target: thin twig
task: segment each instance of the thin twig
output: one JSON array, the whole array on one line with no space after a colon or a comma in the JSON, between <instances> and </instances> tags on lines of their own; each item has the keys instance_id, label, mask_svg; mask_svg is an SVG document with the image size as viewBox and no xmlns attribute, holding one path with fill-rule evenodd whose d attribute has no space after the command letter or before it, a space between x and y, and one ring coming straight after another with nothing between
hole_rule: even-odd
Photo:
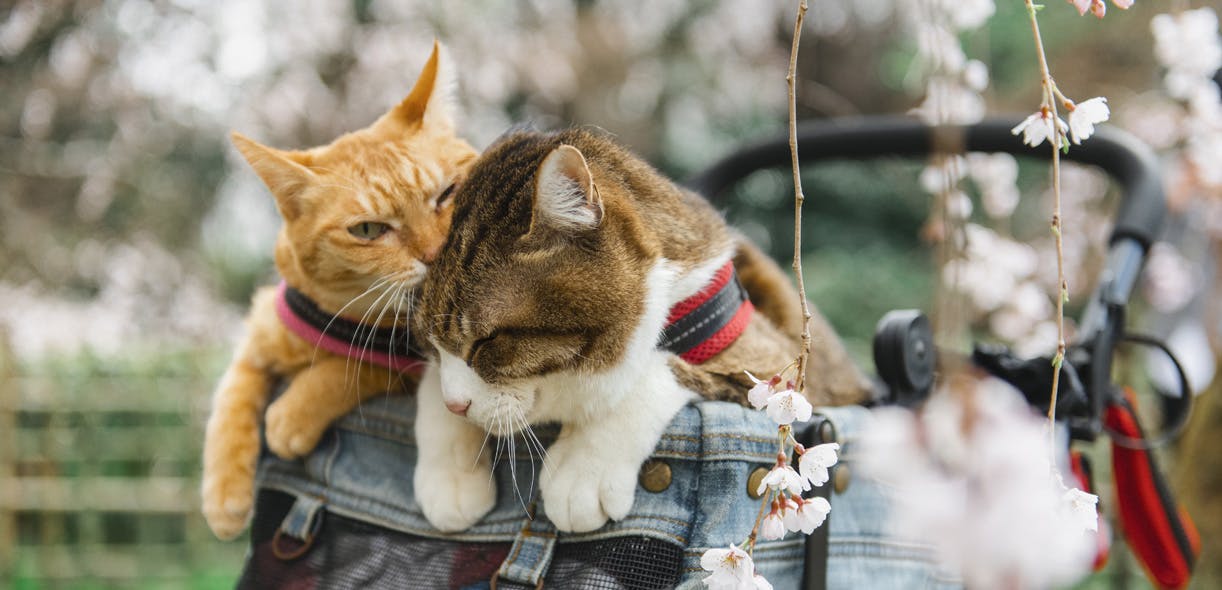
<instances>
[{"instance_id":1,"label":"thin twig","mask_svg":"<svg viewBox=\"0 0 1222 590\"><path fill-rule=\"evenodd\" d=\"M802 188L797 147L797 137L796 93L795 86L797 61L800 37L805 15L808 9L807 0L800 0L792 41L790 60L786 79L788 91L789 141L795 196L794 245L793 268L798 288L803 318L803 327L798 362L798 371L795 380L795 391L804 394L805 378L811 340L809 325L812 317L807 300L802 270L801 251L802 207L805 198Z\"/></svg>"},{"instance_id":2,"label":"thin twig","mask_svg":"<svg viewBox=\"0 0 1222 590\"><path fill-rule=\"evenodd\" d=\"M1058 122L1057 96L1059 93L1052 78L1042 43L1035 6L1031 0L1025 0L1039 61L1043 91L1042 108L1051 115L1053 133L1051 138L1052 160L1053 215L1051 225L1055 240L1057 259L1058 283L1056 302L1057 340L1057 351L1053 363L1054 367L1048 414L1051 436L1055 437L1055 415L1058 396L1060 367L1063 361L1066 349L1064 330L1064 304L1068 296L1068 285L1064 268L1064 263L1060 174L1060 160L1061 146L1064 140L1064 132Z\"/></svg>"},{"instance_id":3,"label":"thin twig","mask_svg":"<svg viewBox=\"0 0 1222 590\"><path fill-rule=\"evenodd\" d=\"M766 488L761 496L761 503L752 529L744 546L748 555L753 555L753 550L758 537L765 511L771 503L773 499L774 493L771 488Z\"/></svg>"},{"instance_id":4,"label":"thin twig","mask_svg":"<svg viewBox=\"0 0 1222 590\"><path fill-rule=\"evenodd\" d=\"M802 346L796 364L795 391L802 394L811 338L809 330L811 315L806 299L804 283L801 270L801 208L805 197L802 192L796 141L796 93L795 89L796 67L800 36L805 14L808 9L807 0L801 0L798 8L787 75L789 131L789 138L793 176L795 188L795 234L793 268L796 276L804 322L802 334ZM779 492L774 493L772 489L765 489L761 497L760 507L753 527L745 544L747 553L752 554L767 507L779 496ZM783 425L778 427L778 437L779 441L777 467L782 467L787 464L786 443L791 431L789 426Z\"/></svg>"}]
</instances>

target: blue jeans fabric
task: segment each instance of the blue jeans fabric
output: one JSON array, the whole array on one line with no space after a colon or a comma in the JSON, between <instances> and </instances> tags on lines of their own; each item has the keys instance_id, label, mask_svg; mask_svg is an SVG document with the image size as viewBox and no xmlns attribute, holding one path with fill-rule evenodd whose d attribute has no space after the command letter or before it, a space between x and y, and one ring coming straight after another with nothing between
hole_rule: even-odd
<instances>
[{"instance_id":1,"label":"blue jeans fabric","mask_svg":"<svg viewBox=\"0 0 1222 590\"><path fill-rule=\"evenodd\" d=\"M259 489L280 491L298 498L280 526L281 532L299 539L307 538L319 510L376 526L429 539L483 543L514 543L499 571L503 577L531 586L543 579L557 546L626 537L642 537L674 545L683 551L678 588L703 588L700 555L708 549L743 543L760 509L760 501L749 496L747 480L754 469L772 466L777 449L776 427L764 413L725 402L697 402L686 407L674 418L652 457L670 467L671 481L665 489L653 493L638 485L631 515L590 533L556 533L546 518L546 506L539 501L537 478L541 465L520 439L515 442L516 454L511 462L503 451L495 471L499 499L495 508L470 530L448 534L433 530L416 504L411 483L416 455L413 425L415 402L412 396L389 396L371 401L337 423L307 459L285 462L265 452L259 469ZM854 439L870 416L862 407L821 408L817 411L833 422L842 450L840 469L849 470L848 488L831 495L827 588L957 588L959 582L937 570L926 547L887 538L884 528L889 504L882 486L853 473ZM804 561L804 536L791 534L781 541L758 541L754 554L757 569L779 590L800 587ZM557 429L545 426L537 431L545 445ZM534 508L534 520L528 518L528 507ZM493 440L483 452L493 452Z\"/></svg>"}]
</instances>

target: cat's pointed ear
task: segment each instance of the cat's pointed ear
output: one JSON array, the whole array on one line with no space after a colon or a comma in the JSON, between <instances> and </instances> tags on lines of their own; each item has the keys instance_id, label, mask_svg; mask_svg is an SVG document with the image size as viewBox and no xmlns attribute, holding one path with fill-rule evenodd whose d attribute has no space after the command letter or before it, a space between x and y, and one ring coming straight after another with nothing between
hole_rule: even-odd
<instances>
[{"instance_id":1,"label":"cat's pointed ear","mask_svg":"<svg viewBox=\"0 0 1222 590\"><path fill-rule=\"evenodd\" d=\"M577 148L566 144L558 147L548 154L538 169L536 179L532 227L545 226L560 230L575 231L594 229L602 222L604 206L584 156Z\"/></svg>"},{"instance_id":2,"label":"cat's pointed ear","mask_svg":"<svg viewBox=\"0 0 1222 590\"><path fill-rule=\"evenodd\" d=\"M407 97L387 114L385 121L407 126L417 126L453 128L454 99L453 95L456 79L448 53L439 41L435 40L432 52L424 66L413 88Z\"/></svg>"},{"instance_id":3,"label":"cat's pointed ear","mask_svg":"<svg viewBox=\"0 0 1222 590\"><path fill-rule=\"evenodd\" d=\"M315 179L315 174L306 167L309 158L305 153L277 150L254 141L235 131L231 133L231 141L267 186L275 198L281 214L287 219L293 219L301 213L302 205L300 194Z\"/></svg>"}]
</instances>

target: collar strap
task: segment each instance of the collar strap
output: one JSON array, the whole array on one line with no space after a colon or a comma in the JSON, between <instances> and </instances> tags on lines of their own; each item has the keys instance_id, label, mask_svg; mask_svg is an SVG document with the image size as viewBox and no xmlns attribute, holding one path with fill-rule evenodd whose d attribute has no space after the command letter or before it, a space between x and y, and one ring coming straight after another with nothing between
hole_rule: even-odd
<instances>
[{"instance_id":1,"label":"collar strap","mask_svg":"<svg viewBox=\"0 0 1222 590\"><path fill-rule=\"evenodd\" d=\"M727 262L714 276L711 282L700 291L672 307L660 341L660 347L676 354L685 361L692 364L701 364L731 345L744 331L755 309L738 279L732 262Z\"/></svg>"},{"instance_id":2,"label":"collar strap","mask_svg":"<svg viewBox=\"0 0 1222 590\"><path fill-rule=\"evenodd\" d=\"M371 326L325 312L316 303L301 292L282 281L278 286L276 298L276 309L281 322L294 334L322 349L334 354L377 365L402 373L417 374L422 372L425 361L411 349L407 329Z\"/></svg>"}]
</instances>

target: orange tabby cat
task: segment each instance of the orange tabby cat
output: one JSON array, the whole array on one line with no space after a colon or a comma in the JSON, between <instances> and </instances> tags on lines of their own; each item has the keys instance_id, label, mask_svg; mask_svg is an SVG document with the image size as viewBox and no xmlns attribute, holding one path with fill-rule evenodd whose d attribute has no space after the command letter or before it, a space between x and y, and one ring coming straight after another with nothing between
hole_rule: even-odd
<instances>
[{"instance_id":1,"label":"orange tabby cat","mask_svg":"<svg viewBox=\"0 0 1222 590\"><path fill-rule=\"evenodd\" d=\"M269 448L281 457L294 458L311 451L326 426L372 394L398 387L402 366L380 366L348 358L353 352L321 345L333 325L316 325L317 339L302 332L285 310L304 301L313 317L358 326L350 344L358 349L378 326L392 335L390 355L395 355L394 342L406 342L408 296L437 255L448 231L451 212L450 191L477 155L470 145L455 135L447 92L452 84L437 44L409 96L366 129L342 136L329 145L302 151L276 151L234 132L233 142L270 190L285 222L275 246L275 262L285 284L257 291L247 321L247 332L215 394L206 432L202 494L203 512L211 529L220 538L233 538L245 528L252 508L254 477L260 442L258 425L274 381L292 379L282 396L266 410L265 429Z\"/></svg>"}]
</instances>

